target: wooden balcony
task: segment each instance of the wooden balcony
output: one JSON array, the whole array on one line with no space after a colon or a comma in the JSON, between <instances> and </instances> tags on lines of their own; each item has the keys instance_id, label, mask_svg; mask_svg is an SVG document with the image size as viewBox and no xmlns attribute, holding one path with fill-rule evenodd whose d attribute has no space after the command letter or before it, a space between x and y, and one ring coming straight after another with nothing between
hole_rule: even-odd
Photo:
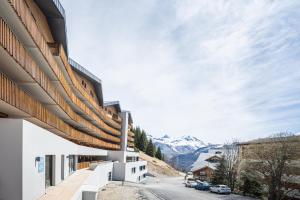
<instances>
[{"instance_id":1,"label":"wooden balcony","mask_svg":"<svg viewBox=\"0 0 300 200\"><path fill-rule=\"evenodd\" d=\"M1 34L0 41L1 46L6 50L7 54L13 58L17 64L14 66L21 68L25 71L27 75L29 75L33 82L38 83L41 88L46 92L45 95L49 95L60 108L61 112L65 112L74 122L75 124L78 123L80 124L91 132L98 135L102 138L108 140L115 142L120 142L120 137L115 137L106 133L73 111L69 104L67 104L65 100L61 95L57 89L49 79L45 73L41 70L26 50L9 29L5 22L0 18L0 30ZM102 125L105 124L101 121L97 121ZM115 132L113 132L117 135L121 135Z\"/></svg>"},{"instance_id":2,"label":"wooden balcony","mask_svg":"<svg viewBox=\"0 0 300 200\"><path fill-rule=\"evenodd\" d=\"M134 138L133 138L129 136L128 137L128 141L130 142L134 142Z\"/></svg>"},{"instance_id":3,"label":"wooden balcony","mask_svg":"<svg viewBox=\"0 0 300 200\"><path fill-rule=\"evenodd\" d=\"M136 135L130 130L128 130L128 134L130 137L134 137Z\"/></svg>"},{"instance_id":4,"label":"wooden balcony","mask_svg":"<svg viewBox=\"0 0 300 200\"><path fill-rule=\"evenodd\" d=\"M63 62L63 63L70 78L72 82L72 83L76 90L80 91L80 93L84 95L87 100L87 98L91 99L92 104L94 109L96 109L97 113L96 111L97 115L98 113L100 114L99 117L105 121L107 123L116 128L121 129L121 120L117 120L117 122L107 115L106 111L97 104L93 98L91 98L87 92L78 81L68 61L67 57L63 48L62 45L59 45L59 56Z\"/></svg>"},{"instance_id":5,"label":"wooden balcony","mask_svg":"<svg viewBox=\"0 0 300 200\"><path fill-rule=\"evenodd\" d=\"M60 48L60 54L62 58L64 64L75 88L81 93L89 104L85 104L76 96L68 83L56 61L53 56L51 50L40 32L31 14L29 9L23 0L9 0L12 7L21 20L27 31L30 35L36 45L39 49L44 58L66 93L72 101L74 103L82 110L89 115L96 114L101 119L95 121L103 120L106 123L102 123L101 127L107 131L113 132L117 132L111 127L104 124L107 123L114 127L114 128L118 129L118 135L120 135L119 129L121 129L121 125L110 119L106 117L102 108L96 103L94 99L90 97L88 93L82 88L81 83L80 85L74 75L70 65L69 65L67 57L63 57L63 48ZM85 105L89 105L90 104L94 107L91 109ZM92 116L94 120L96 116Z\"/></svg>"},{"instance_id":6,"label":"wooden balcony","mask_svg":"<svg viewBox=\"0 0 300 200\"><path fill-rule=\"evenodd\" d=\"M18 87L17 85L2 74L0 74L0 92L1 108L8 116L12 115L14 117L25 118L29 121L38 124L44 128L60 136L75 142L83 145L96 147L98 148L113 149L117 150L120 149L120 145L106 142L102 140L83 133L75 129L66 123L44 107L41 103L34 99Z\"/></svg>"},{"instance_id":7,"label":"wooden balcony","mask_svg":"<svg viewBox=\"0 0 300 200\"><path fill-rule=\"evenodd\" d=\"M128 142L127 145L128 147L132 147L133 148L134 147L134 143L132 142Z\"/></svg>"}]
</instances>

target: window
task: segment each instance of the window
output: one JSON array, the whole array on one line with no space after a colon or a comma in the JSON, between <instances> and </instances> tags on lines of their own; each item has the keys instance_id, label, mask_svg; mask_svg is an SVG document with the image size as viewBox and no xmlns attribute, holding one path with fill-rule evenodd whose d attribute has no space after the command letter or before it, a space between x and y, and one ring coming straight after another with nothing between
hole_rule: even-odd
<instances>
[{"instance_id":1,"label":"window","mask_svg":"<svg viewBox=\"0 0 300 200\"><path fill-rule=\"evenodd\" d=\"M90 94L93 98L94 96L94 95L92 91L93 90L90 90Z\"/></svg>"},{"instance_id":2,"label":"window","mask_svg":"<svg viewBox=\"0 0 300 200\"><path fill-rule=\"evenodd\" d=\"M87 86L84 80L81 81L83 82L81 82L84 87L86 88Z\"/></svg>"},{"instance_id":3,"label":"window","mask_svg":"<svg viewBox=\"0 0 300 200\"><path fill-rule=\"evenodd\" d=\"M108 175L108 181L111 181L112 179L112 172L109 172Z\"/></svg>"},{"instance_id":4,"label":"window","mask_svg":"<svg viewBox=\"0 0 300 200\"><path fill-rule=\"evenodd\" d=\"M139 169L141 172L143 170L143 166L140 166Z\"/></svg>"},{"instance_id":5,"label":"window","mask_svg":"<svg viewBox=\"0 0 300 200\"><path fill-rule=\"evenodd\" d=\"M134 166L131 170L132 174L135 174L136 172L136 168Z\"/></svg>"}]
</instances>

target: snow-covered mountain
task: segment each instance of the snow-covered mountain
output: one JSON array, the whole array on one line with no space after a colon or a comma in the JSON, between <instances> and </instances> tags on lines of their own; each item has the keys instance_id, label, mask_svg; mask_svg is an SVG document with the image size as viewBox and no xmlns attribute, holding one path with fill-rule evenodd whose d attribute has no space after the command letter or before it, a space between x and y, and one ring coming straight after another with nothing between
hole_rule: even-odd
<instances>
[{"instance_id":1,"label":"snow-covered mountain","mask_svg":"<svg viewBox=\"0 0 300 200\"><path fill-rule=\"evenodd\" d=\"M170 137L166 135L160 138L156 138L151 136L152 135L148 135L149 140L151 138L156 147L160 147L166 159L169 159L174 156L181 154L186 154L191 153L198 149L207 146L204 142L197 138L192 136L186 135L180 137L174 138Z\"/></svg>"}]
</instances>

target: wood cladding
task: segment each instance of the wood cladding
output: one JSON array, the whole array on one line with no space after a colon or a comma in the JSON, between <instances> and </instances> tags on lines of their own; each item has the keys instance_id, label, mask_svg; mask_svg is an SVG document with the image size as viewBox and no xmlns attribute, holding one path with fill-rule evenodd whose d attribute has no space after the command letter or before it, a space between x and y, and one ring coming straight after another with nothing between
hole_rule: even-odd
<instances>
[{"instance_id":1,"label":"wood cladding","mask_svg":"<svg viewBox=\"0 0 300 200\"><path fill-rule=\"evenodd\" d=\"M79 162L81 163L77 163L77 168L76 169L78 170L86 168L89 168L91 163L92 162Z\"/></svg>"},{"instance_id":2,"label":"wood cladding","mask_svg":"<svg viewBox=\"0 0 300 200\"><path fill-rule=\"evenodd\" d=\"M128 136L128 141L133 142L134 142L134 138Z\"/></svg>"},{"instance_id":3,"label":"wood cladding","mask_svg":"<svg viewBox=\"0 0 300 200\"><path fill-rule=\"evenodd\" d=\"M132 142L128 142L127 146L130 147L134 147L134 143Z\"/></svg>"},{"instance_id":4,"label":"wood cladding","mask_svg":"<svg viewBox=\"0 0 300 200\"><path fill-rule=\"evenodd\" d=\"M83 88L78 82L76 78L73 73L73 71L64 52L63 48L60 48L60 56L64 64L74 86L84 97L93 107L93 109L89 109L84 103L75 96L72 90L66 80L60 68L56 62L48 45L43 36L40 32L31 14L29 9L23 0L9 0L10 4L17 14L26 28L28 32L39 49L51 69L70 98L75 102L78 107L86 112L90 115L93 113L97 115L106 123L112 126L112 127L103 125L107 130L113 131L112 128L113 127L117 129L120 130L122 126L106 116L103 110L94 100Z\"/></svg>"},{"instance_id":5,"label":"wood cladding","mask_svg":"<svg viewBox=\"0 0 300 200\"><path fill-rule=\"evenodd\" d=\"M45 128L53 132L54 128L57 132L64 133L59 135L74 142L82 144L99 148L114 149L119 150L121 145L109 143L95 137L90 136L79 131L70 126L60 119L50 111L44 107L41 103L34 99L19 88L17 85L2 74L0 74L0 99L10 105L16 108L20 111L24 112L31 116L31 118L34 118L42 122L51 127L52 128Z\"/></svg>"},{"instance_id":6,"label":"wood cladding","mask_svg":"<svg viewBox=\"0 0 300 200\"><path fill-rule=\"evenodd\" d=\"M128 130L128 134L130 137L134 137L136 135L130 130Z\"/></svg>"},{"instance_id":7,"label":"wood cladding","mask_svg":"<svg viewBox=\"0 0 300 200\"><path fill-rule=\"evenodd\" d=\"M26 50L9 29L5 22L0 17L0 28L1 36L0 41L1 45L27 73L35 82L39 84L40 87L44 89L49 96L54 100L56 104L60 106L61 110L67 114L73 121L77 122L88 129L92 132L97 133L101 138L115 142L119 142L121 141L119 137L115 137L108 134L98 128L73 111L71 107L67 104L65 100L58 91L53 85L47 76L38 66ZM104 124L102 121L98 121L100 126ZM113 133L120 136L120 133L115 131Z\"/></svg>"}]
</instances>

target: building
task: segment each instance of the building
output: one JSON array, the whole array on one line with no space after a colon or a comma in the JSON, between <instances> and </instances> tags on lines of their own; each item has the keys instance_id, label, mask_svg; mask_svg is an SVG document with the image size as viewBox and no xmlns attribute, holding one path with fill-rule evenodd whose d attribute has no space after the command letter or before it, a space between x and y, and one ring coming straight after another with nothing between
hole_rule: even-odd
<instances>
[{"instance_id":1,"label":"building","mask_svg":"<svg viewBox=\"0 0 300 200\"><path fill-rule=\"evenodd\" d=\"M281 142L284 140L285 145L288 145L292 149L293 153L293 157L291 161L289 161L287 166L289 173L289 177L285 180L283 188L287 191L292 191L288 193L292 199L300 199L300 136L291 136L293 137L277 138L266 138L258 139L242 143L239 144L239 153L238 157L239 163L237 177L240 182L242 177L242 173L250 167L252 172L251 166L259 166L259 162L257 152L261 152L261 154L266 154L265 158L274 159L270 156L274 155L267 152L275 151L277 145L281 145Z\"/></svg>"},{"instance_id":2,"label":"building","mask_svg":"<svg viewBox=\"0 0 300 200\"><path fill-rule=\"evenodd\" d=\"M68 50L65 11L58 0L0 0L0 134L0 199L23 200L29 200L43 198L47 199L49 189L56 190L57 186L62 187L68 187L68 182L73 181L72 191L72 198L84 198L85 192L94 192L114 178L119 180L138 181L142 180L146 172L146 162L139 161L138 154L133 151L134 134L130 131L132 127L132 117L130 112L121 110L119 103L104 103L101 80L69 57Z\"/></svg>"},{"instance_id":3,"label":"building","mask_svg":"<svg viewBox=\"0 0 300 200\"><path fill-rule=\"evenodd\" d=\"M116 113L121 112L120 116L122 121L122 132L127 133L122 135L122 142L120 151L108 151L108 158L114 162L113 169L114 167L113 180L121 180L133 182L140 182L146 178L147 169L146 168L147 162L139 159L139 153L134 151L133 146L134 148L134 133L130 130L133 128L132 123L133 123L131 113L128 111L121 111L121 107L118 101L112 102L105 102L104 105L105 109L109 112L112 117L117 116Z\"/></svg>"},{"instance_id":4,"label":"building","mask_svg":"<svg viewBox=\"0 0 300 200\"><path fill-rule=\"evenodd\" d=\"M198 179L202 181L206 181L210 182L213 176L214 172L215 169L218 164L224 153L224 149L223 146L219 146L221 147L214 147L210 149L206 152L200 153L200 154L197 160L192 168L192 171L194 179Z\"/></svg>"}]
</instances>

